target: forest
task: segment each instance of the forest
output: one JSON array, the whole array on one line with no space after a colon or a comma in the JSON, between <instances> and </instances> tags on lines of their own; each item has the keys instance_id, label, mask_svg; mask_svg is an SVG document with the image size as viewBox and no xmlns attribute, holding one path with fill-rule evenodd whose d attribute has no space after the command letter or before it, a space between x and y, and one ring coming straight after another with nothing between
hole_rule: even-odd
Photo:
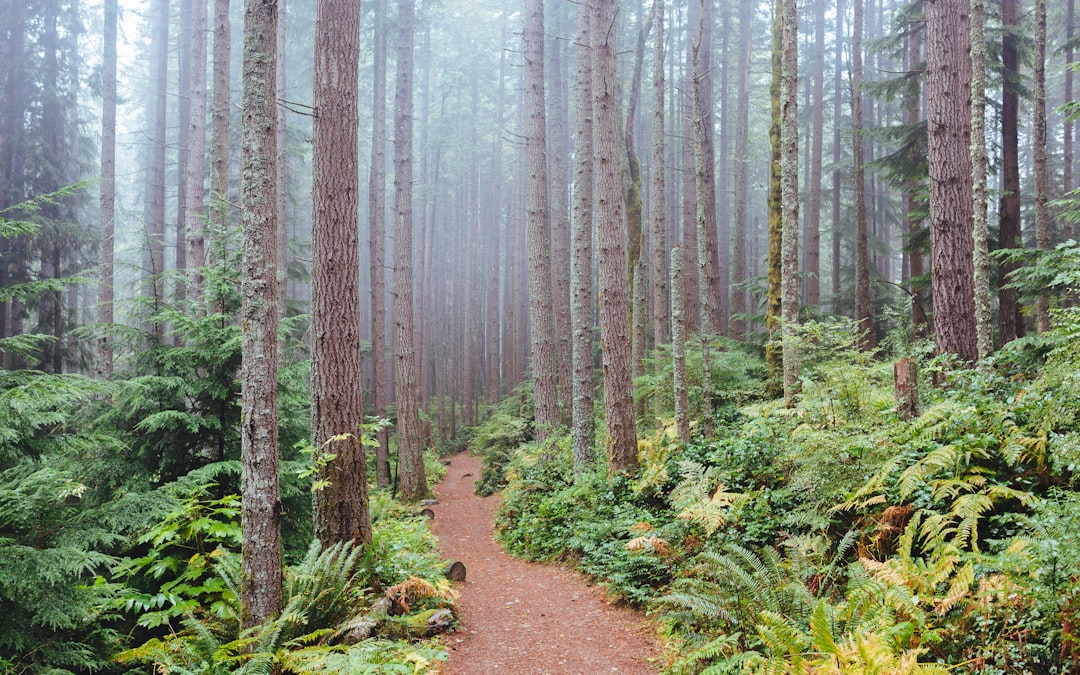
<instances>
[{"instance_id":1,"label":"forest","mask_svg":"<svg viewBox=\"0 0 1080 675\"><path fill-rule=\"evenodd\" d=\"M661 648L650 667L661 673L932 673L1047 674L1080 672L1080 243L1075 140L1080 133L1074 0L517 0L0 0L0 674L454 673L453 639L464 631L453 571L423 509L461 452L481 457L475 492L501 501L493 522L499 546L514 557L575 568L608 599L645 617Z\"/></svg>"}]
</instances>

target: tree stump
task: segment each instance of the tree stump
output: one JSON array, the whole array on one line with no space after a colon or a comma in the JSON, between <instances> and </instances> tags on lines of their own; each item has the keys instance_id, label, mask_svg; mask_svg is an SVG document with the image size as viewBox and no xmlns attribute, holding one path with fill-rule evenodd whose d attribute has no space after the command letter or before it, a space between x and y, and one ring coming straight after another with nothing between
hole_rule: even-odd
<instances>
[{"instance_id":1,"label":"tree stump","mask_svg":"<svg viewBox=\"0 0 1080 675\"><path fill-rule=\"evenodd\" d=\"M910 358L904 358L894 364L894 385L896 408L898 414L902 420L908 421L918 416L918 371L916 362Z\"/></svg>"},{"instance_id":2,"label":"tree stump","mask_svg":"<svg viewBox=\"0 0 1080 675\"><path fill-rule=\"evenodd\" d=\"M445 567L444 574L447 579L456 582L463 582L466 578L466 568L464 564L458 561L452 561Z\"/></svg>"}]
</instances>

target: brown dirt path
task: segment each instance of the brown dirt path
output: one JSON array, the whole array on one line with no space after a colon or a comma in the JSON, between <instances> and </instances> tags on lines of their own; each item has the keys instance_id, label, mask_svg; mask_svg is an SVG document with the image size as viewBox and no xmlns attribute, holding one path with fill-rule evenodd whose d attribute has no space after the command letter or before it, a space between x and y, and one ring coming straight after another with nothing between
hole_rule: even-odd
<instances>
[{"instance_id":1,"label":"brown dirt path","mask_svg":"<svg viewBox=\"0 0 1080 675\"><path fill-rule=\"evenodd\" d=\"M450 653L449 661L443 668L444 675L485 675L489 673L510 673L516 675L558 675L614 673L634 675L654 674L660 652L653 633L639 614L604 602L598 589L588 586L579 574L562 567L525 562L506 555L494 540L493 525L500 496L481 498L474 494L474 482L482 475L479 457L459 455L453 457L446 476L436 489L439 503L432 507L436 517L431 525L440 542L444 557L463 562L467 568L467 581L455 585L460 593L459 606L462 628L444 637Z\"/></svg>"}]
</instances>

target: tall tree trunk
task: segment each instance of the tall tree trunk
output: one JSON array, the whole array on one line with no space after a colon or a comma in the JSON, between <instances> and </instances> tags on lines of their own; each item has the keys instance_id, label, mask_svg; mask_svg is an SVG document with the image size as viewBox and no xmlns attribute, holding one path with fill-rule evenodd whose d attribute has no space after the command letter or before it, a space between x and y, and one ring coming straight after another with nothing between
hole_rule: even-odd
<instances>
[{"instance_id":1,"label":"tall tree trunk","mask_svg":"<svg viewBox=\"0 0 1080 675\"><path fill-rule=\"evenodd\" d=\"M211 170L210 187L212 207L209 222L212 227L211 236L220 241L227 226L229 211L228 191L229 169L230 75L231 29L229 14L229 0L214 0L213 90L211 105L211 120L210 165ZM202 295L203 275L198 269L192 279L195 296ZM206 253L195 259L204 261L198 264L206 265Z\"/></svg>"},{"instance_id":2,"label":"tall tree trunk","mask_svg":"<svg viewBox=\"0 0 1080 675\"><path fill-rule=\"evenodd\" d=\"M1018 141L1019 115L1019 95L1016 83L1019 73L1019 56L1016 32L1018 28L1017 0L1002 0L1002 22L1004 30L1002 41L1002 65L1006 75L1002 96L1001 127L1001 186L1002 194L999 204L999 247L1004 248L1022 248L1021 225L1021 206ZM1010 273L1019 267L1016 263L1002 262L999 266L999 299L1000 341L1002 345L1024 335L1024 323L1015 289L1006 287L1012 281Z\"/></svg>"},{"instance_id":3,"label":"tall tree trunk","mask_svg":"<svg viewBox=\"0 0 1080 675\"><path fill-rule=\"evenodd\" d=\"M831 311L837 312L836 303L841 291L841 232L840 228L841 218L841 156L842 74L844 47L844 40L838 36L843 36L843 22L845 14L844 0L836 0L836 18L833 92L834 96L833 107L833 159L832 186L831 265L831 292L833 297Z\"/></svg>"},{"instance_id":4,"label":"tall tree trunk","mask_svg":"<svg viewBox=\"0 0 1080 675\"><path fill-rule=\"evenodd\" d=\"M781 140L782 157L781 162L782 253L782 322L783 389L786 406L793 407L798 392L799 358L797 335L799 316L798 245L799 235L798 122L797 98L798 76L798 45L796 0L783 0L782 25Z\"/></svg>"},{"instance_id":5,"label":"tall tree trunk","mask_svg":"<svg viewBox=\"0 0 1080 675\"><path fill-rule=\"evenodd\" d=\"M288 208L289 200L289 164L287 110L286 105L277 105L277 112L277 176L275 194L275 204L278 222L277 274L279 314L282 319L286 318L288 301L288 265L290 256L288 248L289 230ZM285 57L288 36L287 31L287 0L279 0L279 18L276 38L278 53L275 75L279 97L284 99L287 89L287 66Z\"/></svg>"},{"instance_id":6,"label":"tall tree trunk","mask_svg":"<svg viewBox=\"0 0 1080 675\"><path fill-rule=\"evenodd\" d=\"M781 161L781 73L783 0L774 0L774 18L772 26L772 49L771 60L772 76L770 88L771 118L769 135L771 147L768 214L767 303L765 320L766 334L766 366L767 388L772 397L782 394L782 362L781 345L772 337L780 326L782 306L781 294L782 274L782 218Z\"/></svg>"},{"instance_id":7,"label":"tall tree trunk","mask_svg":"<svg viewBox=\"0 0 1080 675\"><path fill-rule=\"evenodd\" d=\"M176 244L187 248L186 265L197 269L205 263L204 226L206 127L207 4L205 0L193 0L192 31L190 110L186 193L185 226L186 241ZM201 301L201 284L186 284L189 298L197 302ZM279 303L282 291L279 284ZM279 260L278 273L282 272ZM279 240L278 246L280 254L281 244Z\"/></svg>"},{"instance_id":8,"label":"tall tree trunk","mask_svg":"<svg viewBox=\"0 0 1080 675\"><path fill-rule=\"evenodd\" d=\"M575 86L574 183L572 229L572 292L573 374L572 439L575 476L581 476L594 461L595 425L594 419L592 351L593 347L592 332L593 184L593 129L590 6L584 3L577 6L575 54Z\"/></svg>"},{"instance_id":9,"label":"tall tree trunk","mask_svg":"<svg viewBox=\"0 0 1080 675\"><path fill-rule=\"evenodd\" d=\"M547 145L550 162L549 189L550 207L552 298L557 367L560 419L569 421L572 416L572 392L571 265L571 229L569 204L569 148L567 91L563 47L564 40L556 39L545 45L545 55L549 58L550 68L548 74L551 95L546 97L551 113ZM554 7L554 24L549 31L557 35L564 35L558 18L564 14L562 3L552 3L549 8Z\"/></svg>"},{"instance_id":10,"label":"tall tree trunk","mask_svg":"<svg viewBox=\"0 0 1080 675\"><path fill-rule=\"evenodd\" d=\"M693 332L699 328L700 314L697 210L696 182L694 178L695 162L693 106L693 75L695 66L693 56L693 40L700 26L700 0L687 0L687 20L684 40L686 47L686 56L683 74L683 89L681 117L683 122L682 143L682 199L683 203L681 241L684 253L684 279L687 286L684 290L687 330Z\"/></svg>"},{"instance_id":11,"label":"tall tree trunk","mask_svg":"<svg viewBox=\"0 0 1080 675\"><path fill-rule=\"evenodd\" d=\"M243 218L243 258L241 274L241 324L243 328L241 521L242 531L241 622L243 629L258 625L280 613L282 582L281 516L282 512L279 488L277 385L278 312L275 267L276 228L274 202L276 167L276 96L275 72L277 5L276 0L245 0L242 117L243 179L242 194Z\"/></svg>"},{"instance_id":12,"label":"tall tree trunk","mask_svg":"<svg viewBox=\"0 0 1080 675\"><path fill-rule=\"evenodd\" d=\"M117 79L117 40L118 0L105 0L104 19L103 95L99 224L101 256L101 278L98 297L100 315L98 320L109 329L114 321L114 282L115 170ZM112 338L107 329L98 343L100 371L106 374L113 373L113 353Z\"/></svg>"},{"instance_id":13,"label":"tall tree trunk","mask_svg":"<svg viewBox=\"0 0 1080 675\"><path fill-rule=\"evenodd\" d=\"M715 152L713 138L712 35L713 0L695 0L701 3L700 24L697 28L698 41L691 50L695 87L700 87L700 96L695 96L695 130L701 135L694 153L700 152L702 156L701 171L701 183L696 195L705 202L697 208L697 213L704 216L704 223L699 222L698 232L699 272L704 280L704 288L710 300L702 309L703 324L701 328L715 334L723 333L723 298L721 284L716 212Z\"/></svg>"},{"instance_id":14,"label":"tall tree trunk","mask_svg":"<svg viewBox=\"0 0 1080 675\"><path fill-rule=\"evenodd\" d=\"M1073 190L1074 131L1075 121L1067 115L1064 123L1063 142L1062 194L1067 195ZM1066 38L1065 64L1072 64L1074 60L1074 49L1073 40L1074 36L1075 0L1067 0L1066 19ZM1063 97L1066 102L1073 101L1073 69L1066 66L1064 76L1064 86ZM1066 220L1062 239L1066 240L1072 237L1074 230Z\"/></svg>"},{"instance_id":15,"label":"tall tree trunk","mask_svg":"<svg viewBox=\"0 0 1080 675\"><path fill-rule=\"evenodd\" d=\"M372 144L369 180L369 229L373 382L373 404L375 417L383 420L386 416L389 397L386 352L386 219L386 163L385 154L386 132L386 95L387 55L386 0L374 0L373 15L374 25L373 96ZM389 487L391 483L389 456L388 431L385 427L377 431L376 462L377 483L379 487Z\"/></svg>"},{"instance_id":16,"label":"tall tree trunk","mask_svg":"<svg viewBox=\"0 0 1080 675\"><path fill-rule=\"evenodd\" d=\"M738 65L739 73L738 100L736 113L734 198L735 202L732 274L732 285L743 284L747 279L747 238L749 225L747 212L749 161L749 107L750 65L752 50L753 3L740 3L740 36ZM747 330L746 315L749 310L746 288L733 289L731 304L731 335L736 339L745 339Z\"/></svg>"},{"instance_id":17,"label":"tall tree trunk","mask_svg":"<svg viewBox=\"0 0 1080 675\"><path fill-rule=\"evenodd\" d=\"M670 331L669 323L666 225L666 195L665 174L666 170L665 139L665 83L664 72L665 50L665 17L664 0L655 0L655 42L652 78L653 94L653 114L652 137L653 143L652 166L652 179L650 199L651 223L651 243L652 315L654 347L668 342Z\"/></svg>"},{"instance_id":18,"label":"tall tree trunk","mask_svg":"<svg viewBox=\"0 0 1080 675\"><path fill-rule=\"evenodd\" d=\"M971 363L977 358L973 290L972 240L971 234L972 208L970 145L970 105L971 65L969 57L970 29L967 0L934 0L926 4L927 40L927 79L928 155L930 171L930 200L935 340L939 353L956 355L962 363Z\"/></svg>"},{"instance_id":19,"label":"tall tree trunk","mask_svg":"<svg viewBox=\"0 0 1080 675\"><path fill-rule=\"evenodd\" d=\"M987 196L987 161L985 135L986 68L985 13L983 0L970 0L971 27L970 31L972 72L971 91L971 140L970 151L972 167L973 217L973 273L977 352L980 359L989 357L993 353L991 300L990 293L990 274L991 268L988 249Z\"/></svg>"},{"instance_id":20,"label":"tall tree trunk","mask_svg":"<svg viewBox=\"0 0 1080 675\"><path fill-rule=\"evenodd\" d=\"M682 247L677 245L672 248L671 257L672 317L672 339L673 383L675 403L675 418L679 442L689 443L690 434L688 392L685 349L686 341L685 311L683 302L685 285L682 280L683 266Z\"/></svg>"},{"instance_id":21,"label":"tall tree trunk","mask_svg":"<svg viewBox=\"0 0 1080 675\"><path fill-rule=\"evenodd\" d=\"M817 306L820 302L820 219L822 192L823 138L824 122L824 64L825 4L824 0L815 0L815 21L814 66L812 89L812 121L810 161L809 192L806 219L806 248L805 252L806 292L806 300L808 305Z\"/></svg>"},{"instance_id":22,"label":"tall tree trunk","mask_svg":"<svg viewBox=\"0 0 1080 675\"><path fill-rule=\"evenodd\" d=\"M319 479L325 485L313 492L314 534L324 547L351 539L365 546L372 539L368 505L365 450L362 440L363 409L360 382L360 308L358 226L358 90L360 5L352 0L317 0L314 63L313 175L311 364L312 416L312 443L317 452L335 455L333 460L319 469Z\"/></svg>"},{"instance_id":23,"label":"tall tree trunk","mask_svg":"<svg viewBox=\"0 0 1080 675\"><path fill-rule=\"evenodd\" d=\"M596 212L599 250L599 292L604 299L600 313L609 470L614 473L632 471L637 465L637 444L632 392L628 288L624 240L625 236L618 131L618 107L615 54L615 0L595 0L592 21L594 145L593 163L596 192Z\"/></svg>"},{"instance_id":24,"label":"tall tree trunk","mask_svg":"<svg viewBox=\"0 0 1080 675\"><path fill-rule=\"evenodd\" d=\"M856 312L859 325L861 347L866 350L872 349L876 343L870 282L869 230L865 189L865 140L863 136L862 55L863 19L863 0L854 0L852 36L852 98L851 102L853 135L853 176L857 232L856 237Z\"/></svg>"},{"instance_id":25,"label":"tall tree trunk","mask_svg":"<svg viewBox=\"0 0 1080 675\"><path fill-rule=\"evenodd\" d=\"M551 243L548 199L545 98L544 93L544 25L543 0L525 0L525 132L527 171L527 219L531 361L533 380L536 438L542 443L559 424L551 272Z\"/></svg>"},{"instance_id":26,"label":"tall tree trunk","mask_svg":"<svg viewBox=\"0 0 1080 675\"><path fill-rule=\"evenodd\" d=\"M491 264L487 292L487 355L490 363L488 389L488 397L491 404L497 403L502 397L503 362L500 341L500 296L502 289L500 282L500 264ZM490 260L500 261L503 232L503 145L501 133L494 133L492 141L492 155L489 206L491 215L490 230L488 241L490 249ZM503 129L505 118L506 53L504 49L500 54L496 116L497 129Z\"/></svg>"},{"instance_id":27,"label":"tall tree trunk","mask_svg":"<svg viewBox=\"0 0 1080 675\"><path fill-rule=\"evenodd\" d=\"M699 327L702 364L702 433L707 439L713 435L713 396L711 370L711 336L714 331L713 320L717 315L715 308L717 298L711 287L709 269L711 255L708 242L710 238L709 231L712 230L715 238L714 218L710 218L707 213L709 203L706 164L712 160L706 153L707 127L711 126L711 114L707 113L703 79L696 71L693 81L693 109L695 152L696 225L698 232L698 255L699 277L698 294L701 311ZM703 29L699 34L699 41L693 46L695 68L699 68L702 59L698 53L705 35Z\"/></svg>"},{"instance_id":28,"label":"tall tree trunk","mask_svg":"<svg viewBox=\"0 0 1080 675\"><path fill-rule=\"evenodd\" d=\"M1046 25L1047 21L1045 0L1035 0L1035 19L1036 25L1035 38L1034 73L1033 156L1035 180L1035 213L1036 245L1039 250L1046 251L1050 249L1050 222L1048 202L1047 131L1046 90ZM1042 294L1038 297L1036 312L1037 328L1040 333L1050 330L1049 303L1049 296Z\"/></svg>"},{"instance_id":29,"label":"tall tree trunk","mask_svg":"<svg viewBox=\"0 0 1080 675\"><path fill-rule=\"evenodd\" d=\"M413 61L415 9L413 0L399 0L394 147L395 226L394 230L395 372L398 418L397 431L399 462L399 494L403 500L410 502L421 499L428 494L423 463L422 436L419 417L418 389L414 343L412 234L413 225L412 170Z\"/></svg>"},{"instance_id":30,"label":"tall tree trunk","mask_svg":"<svg viewBox=\"0 0 1080 675\"><path fill-rule=\"evenodd\" d=\"M192 98L191 86L193 27L194 16L193 5L196 0L180 0L178 45L177 54L178 73L177 124L176 217L173 241L175 280L175 298L179 301L187 297L187 293L184 275L186 271L188 187L190 151L190 133Z\"/></svg>"},{"instance_id":31,"label":"tall tree trunk","mask_svg":"<svg viewBox=\"0 0 1080 675\"><path fill-rule=\"evenodd\" d=\"M641 192L641 169L634 142L637 107L640 95L646 41L655 13L651 13L638 33L624 133L628 176L624 182L625 186L628 240L628 273L630 281L631 305L632 376L638 377L644 374L645 338L645 288L642 277L646 271L643 259L646 242L646 232L643 225L643 202ZM644 417L644 400L640 399L635 406L635 416Z\"/></svg>"},{"instance_id":32,"label":"tall tree trunk","mask_svg":"<svg viewBox=\"0 0 1080 675\"><path fill-rule=\"evenodd\" d=\"M165 193L167 113L167 91L169 36L169 0L157 0L158 4L153 37L154 64L153 135L150 163L150 209L146 217L149 261L147 288L151 296L152 306L155 312L163 301L165 214ZM164 341L164 325L159 321L154 321L151 329L153 338L158 344Z\"/></svg>"},{"instance_id":33,"label":"tall tree trunk","mask_svg":"<svg viewBox=\"0 0 1080 675\"><path fill-rule=\"evenodd\" d=\"M917 195L921 182L916 178L909 178L906 183L905 198L906 238L905 242L908 276L904 281L908 281L912 298L912 322L915 335L923 338L928 332L928 319L925 309L927 298L925 286L921 279L924 273L924 262L922 250L918 248L911 248L910 243L923 227ZM904 124L912 128L921 119L921 78L909 77L904 96ZM914 30L909 37L907 56L907 69L912 72L922 65L921 46L922 31Z\"/></svg>"}]
</instances>

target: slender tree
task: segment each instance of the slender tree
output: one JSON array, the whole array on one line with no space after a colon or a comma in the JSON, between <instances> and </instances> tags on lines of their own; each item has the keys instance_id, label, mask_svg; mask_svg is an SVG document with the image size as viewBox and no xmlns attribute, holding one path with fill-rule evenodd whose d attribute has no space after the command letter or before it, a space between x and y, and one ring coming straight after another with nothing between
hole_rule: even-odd
<instances>
[{"instance_id":1,"label":"slender tree","mask_svg":"<svg viewBox=\"0 0 1080 675\"><path fill-rule=\"evenodd\" d=\"M856 311L861 335L860 342L864 349L872 349L876 342L874 330L873 310L871 298L870 273L869 229L866 198L865 153L865 140L863 136L862 51L863 23L863 0L854 0L852 35L852 91L851 98L853 141L853 175L857 232L856 237Z\"/></svg>"},{"instance_id":2,"label":"slender tree","mask_svg":"<svg viewBox=\"0 0 1080 675\"><path fill-rule=\"evenodd\" d=\"M912 299L912 321L915 334L924 338L928 329L928 318L924 309L927 298L924 284L915 282L924 275L924 262L922 250L918 248L911 248L910 244L923 227L918 200L920 181L917 177L911 176L906 181L904 202L906 215L907 270ZM913 128L921 119L921 78L911 77L908 81L904 96L904 124ZM914 71L922 65L921 47L921 29L910 32L908 44L907 55L908 71Z\"/></svg>"},{"instance_id":3,"label":"slender tree","mask_svg":"<svg viewBox=\"0 0 1080 675\"><path fill-rule=\"evenodd\" d=\"M543 0L525 0L525 133L527 170L526 201L529 283L529 309L536 434L538 441L544 441L558 424L557 378L551 276L551 243L548 198L545 101L544 92L544 21Z\"/></svg>"},{"instance_id":4,"label":"slender tree","mask_svg":"<svg viewBox=\"0 0 1080 675\"><path fill-rule=\"evenodd\" d=\"M843 98L841 85L845 46L845 42L842 38L845 13L844 0L836 0L836 28L834 34L835 48L833 82L833 161L831 207L832 214L831 241L831 291L834 298L839 297L841 290L841 179L842 175L841 158L841 123ZM831 310L837 311L834 305Z\"/></svg>"},{"instance_id":5,"label":"slender tree","mask_svg":"<svg viewBox=\"0 0 1080 675\"><path fill-rule=\"evenodd\" d=\"M711 115L705 111L710 105L705 100L704 81L696 72L693 81L695 155L696 216L699 275L698 296L701 313L699 322L702 363L702 431L705 437L711 437L713 432L711 348L711 335L714 331L713 319L720 315L715 308L719 299L710 282L710 263L713 251L709 250L710 229L715 240L715 217L710 218L706 212L710 201L708 185L711 173L704 167L713 159L706 155L708 144L706 140L709 134L705 129L711 125ZM701 47L702 31L699 35L699 40L693 47L695 68L702 60L696 53Z\"/></svg>"},{"instance_id":6,"label":"slender tree","mask_svg":"<svg viewBox=\"0 0 1080 675\"><path fill-rule=\"evenodd\" d=\"M665 174L666 170L665 139L665 81L664 74L665 52L665 17L664 0L655 0L654 6L655 40L652 80L653 92L653 114L652 135L653 143L651 192L650 196L651 244L652 316L654 345L658 346L667 342L669 334L668 290L666 230L666 195Z\"/></svg>"},{"instance_id":7,"label":"slender tree","mask_svg":"<svg viewBox=\"0 0 1080 675\"><path fill-rule=\"evenodd\" d=\"M1034 103L1032 141L1035 181L1035 223L1037 248L1043 252L1050 249L1049 185L1047 159L1047 121L1046 98L1046 30L1047 16L1045 0L1035 0ZM1038 332L1042 333L1050 330L1049 296L1042 294L1037 299L1036 315Z\"/></svg>"},{"instance_id":8,"label":"slender tree","mask_svg":"<svg viewBox=\"0 0 1080 675\"><path fill-rule=\"evenodd\" d=\"M118 5L117 0L106 0L104 8L103 106L102 115L101 174L99 221L101 256L101 279L98 298L101 323L109 328L114 320L114 261L116 120L117 88L117 39ZM101 371L110 374L113 370L113 350L110 336L107 331L99 342L99 358Z\"/></svg>"},{"instance_id":9,"label":"slender tree","mask_svg":"<svg viewBox=\"0 0 1080 675\"><path fill-rule=\"evenodd\" d=\"M673 383L675 402L675 415L678 437L681 443L689 443L690 435L688 392L686 364L686 337L685 314L683 298L685 286L682 279L683 266L682 247L677 245L672 248L671 257L672 317L672 339Z\"/></svg>"},{"instance_id":10,"label":"slender tree","mask_svg":"<svg viewBox=\"0 0 1080 675\"><path fill-rule=\"evenodd\" d=\"M274 202L276 166L276 89L275 72L277 5L276 0L246 0L244 13L243 86L242 102L243 224L241 284L242 368L242 469L241 478L242 520L241 626L248 629L280 614L282 579L281 540L281 506L279 484L277 396L278 346L278 316L276 274L276 228Z\"/></svg>"},{"instance_id":11,"label":"slender tree","mask_svg":"<svg viewBox=\"0 0 1080 675\"><path fill-rule=\"evenodd\" d=\"M713 15L713 0L692 0L700 3L700 24L697 28L698 42L691 48L694 86L700 88L700 96L695 96L695 133L701 135L695 144L695 153L701 152L701 182L697 197L705 202L697 208L697 213L704 216L704 223L699 222L698 232L699 272L703 277L709 301L702 309L702 329L717 334L723 333L724 297L720 272L720 267L716 209L716 191L713 101L712 29Z\"/></svg>"},{"instance_id":12,"label":"slender tree","mask_svg":"<svg viewBox=\"0 0 1080 675\"><path fill-rule=\"evenodd\" d=\"M386 355L386 259L386 204L385 200L386 182L385 150L386 136L386 82L387 60L386 0L374 0L372 11L374 22L373 91L371 162L369 177L369 247L371 299L371 327L373 398L374 415L380 419L386 418L389 395L389 382ZM391 483L389 455L388 429L382 428L377 431L376 470L377 482L380 487L388 487Z\"/></svg>"},{"instance_id":13,"label":"slender tree","mask_svg":"<svg viewBox=\"0 0 1080 675\"><path fill-rule=\"evenodd\" d=\"M1001 121L1001 195L999 205L999 244L1001 248L1022 248L1021 227L1021 206L1018 141L1019 117L1019 101L1018 82L1019 76L1018 17L1017 0L1002 0L1002 65L1005 75L1002 94ZM999 307L1000 341L1003 345L1024 335L1024 323L1015 289L1010 287L1011 272L1017 268L1016 263L1002 262L999 266Z\"/></svg>"},{"instance_id":14,"label":"slender tree","mask_svg":"<svg viewBox=\"0 0 1080 675\"><path fill-rule=\"evenodd\" d=\"M815 4L814 68L813 72L811 113L812 119L809 186L809 192L807 208L805 242L806 303L816 307L820 302L820 218L822 191L822 178L824 123L825 1L818 0Z\"/></svg>"},{"instance_id":15,"label":"slender tree","mask_svg":"<svg viewBox=\"0 0 1080 675\"><path fill-rule=\"evenodd\" d=\"M599 290L602 301L600 315L609 469L613 472L631 471L637 466L637 443L632 391L628 287L626 264L625 232L618 133L619 117L615 60L615 0L596 0L593 6L591 37L593 57L593 78L594 150L593 159L599 256Z\"/></svg>"},{"instance_id":16,"label":"slender tree","mask_svg":"<svg viewBox=\"0 0 1080 675\"><path fill-rule=\"evenodd\" d=\"M972 211L970 140L970 90L971 86L970 31L967 0L935 0L926 4L928 154L930 173L930 200L935 340L939 353L956 355L962 363L971 363L977 358L973 290L972 240L971 233Z\"/></svg>"},{"instance_id":17,"label":"slender tree","mask_svg":"<svg viewBox=\"0 0 1080 675\"><path fill-rule=\"evenodd\" d=\"M205 264L204 229L206 126L206 107L207 97L206 76L207 46L206 38L207 20L207 0L193 0L191 52L191 75L187 170L185 195L186 201L185 214L186 224L184 229L186 241L176 243L178 247L183 246L187 247L186 264L196 269ZM185 284L190 299L201 301L201 284ZM279 287L279 302L281 299L281 291Z\"/></svg>"},{"instance_id":18,"label":"slender tree","mask_svg":"<svg viewBox=\"0 0 1080 675\"><path fill-rule=\"evenodd\" d=\"M987 196L987 158L985 138L986 64L985 11L983 0L970 0L972 81L971 86L971 147L973 210L973 272L977 352L980 359L990 356L993 350L992 331L992 316L990 292L990 276L991 268L988 249Z\"/></svg>"},{"instance_id":19,"label":"slender tree","mask_svg":"<svg viewBox=\"0 0 1080 675\"><path fill-rule=\"evenodd\" d=\"M782 356L780 344L771 338L780 326L782 306L781 294L782 276L782 201L781 178L781 122L782 30L783 0L774 0L774 18L772 26L771 78L770 91L771 121L769 135L771 152L769 170L767 282L766 314L765 318L766 332L766 352L767 386L771 395L780 395L782 386Z\"/></svg>"},{"instance_id":20,"label":"slender tree","mask_svg":"<svg viewBox=\"0 0 1080 675\"><path fill-rule=\"evenodd\" d=\"M572 439L575 475L582 475L594 461L595 430L593 393L592 332L593 184L593 123L590 36L591 7L583 3L577 6L574 92L575 100L574 179L572 226L572 293L571 316L573 339Z\"/></svg>"},{"instance_id":21,"label":"slender tree","mask_svg":"<svg viewBox=\"0 0 1080 675\"><path fill-rule=\"evenodd\" d=\"M358 82L360 5L352 0L318 0L316 10L314 73L312 280L311 348L312 352L312 439L315 450L335 457L320 469L319 479L326 484L314 492L314 535L325 546L352 539L366 545L372 537L368 505L365 454L361 431L363 416L360 382L360 309L358 227Z\"/></svg>"},{"instance_id":22,"label":"slender tree","mask_svg":"<svg viewBox=\"0 0 1080 675\"><path fill-rule=\"evenodd\" d=\"M210 220L217 232L223 233L228 223L229 203L229 165L230 79L231 27L229 16L229 0L214 0L213 90L211 109L210 187L212 204ZM196 297L200 294L203 281L202 273L197 270L192 281ZM204 260L205 256L196 254L196 260Z\"/></svg>"},{"instance_id":23,"label":"slender tree","mask_svg":"<svg viewBox=\"0 0 1080 675\"><path fill-rule=\"evenodd\" d=\"M783 0L782 26L781 107L781 196L782 218L782 323L783 389L786 406L793 407L798 389L799 365L798 344L796 340L799 315L798 246L799 236L798 125L797 93L798 83L798 45L796 0Z\"/></svg>"},{"instance_id":24,"label":"slender tree","mask_svg":"<svg viewBox=\"0 0 1080 675\"><path fill-rule=\"evenodd\" d=\"M169 0L158 0L152 41L154 54L153 134L151 144L149 209L146 214L147 240L149 257L147 290L151 297L152 306L157 309L163 300L165 213L166 206L167 94L169 39ZM159 343L164 341L164 325L156 320L152 326L152 336Z\"/></svg>"},{"instance_id":25,"label":"slender tree","mask_svg":"<svg viewBox=\"0 0 1080 675\"><path fill-rule=\"evenodd\" d=\"M734 171L734 233L732 271L732 284L737 285L747 281L747 235L749 226L747 209L749 164L749 107L750 67L752 51L752 36L753 10L752 3L740 3L740 33L738 66L739 70L738 100L736 112ZM737 339L744 339L747 329L745 317L748 310L746 289L739 288L733 290L731 297L731 335Z\"/></svg>"},{"instance_id":26,"label":"slender tree","mask_svg":"<svg viewBox=\"0 0 1080 675\"><path fill-rule=\"evenodd\" d=\"M395 374L397 405L397 433L399 464L399 493L404 501L417 501L427 495L427 488L423 464L423 440L419 417L419 399L414 342L413 263L412 251L413 231L412 167L413 103L412 91L415 7L414 0L399 0L395 105L394 183L395 193L394 254L394 289Z\"/></svg>"}]
</instances>

